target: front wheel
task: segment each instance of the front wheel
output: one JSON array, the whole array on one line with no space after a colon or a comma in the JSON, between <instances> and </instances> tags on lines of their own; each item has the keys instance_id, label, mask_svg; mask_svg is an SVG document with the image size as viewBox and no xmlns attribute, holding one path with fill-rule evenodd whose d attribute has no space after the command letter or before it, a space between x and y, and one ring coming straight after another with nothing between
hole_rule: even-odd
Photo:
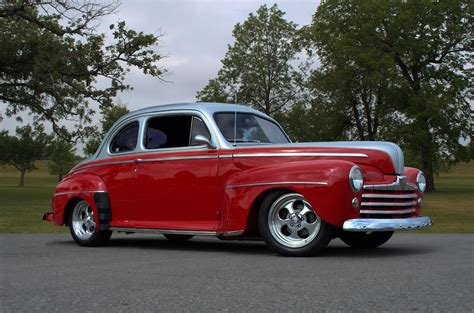
<instances>
[{"instance_id":1,"label":"front wheel","mask_svg":"<svg viewBox=\"0 0 474 313\"><path fill-rule=\"evenodd\" d=\"M72 237L80 246L97 246L104 245L110 239L112 232L105 230L99 230L97 226L97 220L93 211L93 210L85 200L81 200L76 204L71 212L69 220L69 226Z\"/></svg>"},{"instance_id":2,"label":"front wheel","mask_svg":"<svg viewBox=\"0 0 474 313\"><path fill-rule=\"evenodd\" d=\"M280 254L287 256L306 256L315 255L326 247L332 238L332 230L331 226L322 221L310 205L302 195L294 193L276 192L268 196L263 202L259 212L259 228L263 238L270 248Z\"/></svg>"},{"instance_id":3,"label":"front wheel","mask_svg":"<svg viewBox=\"0 0 474 313\"><path fill-rule=\"evenodd\" d=\"M374 232L370 233L356 232L348 232L342 231L339 237L345 243L350 246L354 248L369 249L378 247L382 245L388 241L392 236L394 232Z\"/></svg>"}]
</instances>

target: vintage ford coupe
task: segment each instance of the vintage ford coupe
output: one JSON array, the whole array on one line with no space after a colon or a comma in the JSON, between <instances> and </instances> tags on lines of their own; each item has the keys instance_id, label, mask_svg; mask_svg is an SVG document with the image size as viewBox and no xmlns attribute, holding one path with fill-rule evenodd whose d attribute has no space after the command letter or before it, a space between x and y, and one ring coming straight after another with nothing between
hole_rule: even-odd
<instances>
[{"instance_id":1,"label":"vintage ford coupe","mask_svg":"<svg viewBox=\"0 0 474 313\"><path fill-rule=\"evenodd\" d=\"M132 233L160 233L170 240L185 240L197 235L216 236L221 239L263 238L270 248L283 255L299 256L316 254L326 247L331 239L338 237L352 247L373 248L384 244L392 235L395 230L423 228L431 225L431 218L420 216L426 182L421 170L404 166L403 152L396 144L385 142L342 142L292 143L280 126L271 118L260 112L241 105L206 103L155 106L129 113L116 122L105 137L96 154L77 165L57 186L52 201L52 213L46 213L42 219L69 226L72 237L80 246L95 246L105 244L113 231Z\"/></svg>"}]
</instances>

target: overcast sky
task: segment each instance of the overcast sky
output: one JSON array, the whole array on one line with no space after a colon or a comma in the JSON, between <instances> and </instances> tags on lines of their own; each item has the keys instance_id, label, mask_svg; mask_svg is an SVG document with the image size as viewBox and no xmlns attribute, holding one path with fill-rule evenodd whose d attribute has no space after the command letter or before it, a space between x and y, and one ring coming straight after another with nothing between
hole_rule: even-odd
<instances>
[{"instance_id":1,"label":"overcast sky","mask_svg":"<svg viewBox=\"0 0 474 313\"><path fill-rule=\"evenodd\" d=\"M123 0L117 14L103 19L98 31L107 32L109 24L124 20L130 28L147 33L164 33L158 53L169 56L158 63L169 71L165 78L169 83L144 75L140 71L132 70L125 81L134 87L132 91L121 93L118 97L119 101L127 105L130 110L142 108L147 106L183 102L194 102L196 93L206 85L209 79L214 78L221 66L220 61L225 55L228 45L233 42L232 31L235 24L246 20L250 12L254 12L263 4L270 6L276 3L286 14L285 18L292 21L300 26L309 24L319 2L314 0L295 0L273 1L243 0L151 0L127 1ZM20 123L5 117L0 127L13 132ZM5 104L0 104L0 111L5 112Z\"/></svg>"}]
</instances>

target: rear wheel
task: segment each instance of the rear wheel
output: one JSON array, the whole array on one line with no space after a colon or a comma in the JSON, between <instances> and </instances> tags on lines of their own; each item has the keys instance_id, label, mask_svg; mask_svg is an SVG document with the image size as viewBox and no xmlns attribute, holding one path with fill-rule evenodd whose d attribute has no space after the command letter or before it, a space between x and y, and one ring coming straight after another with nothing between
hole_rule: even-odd
<instances>
[{"instance_id":1,"label":"rear wheel","mask_svg":"<svg viewBox=\"0 0 474 313\"><path fill-rule=\"evenodd\" d=\"M185 241L190 239L194 237L193 235L189 235L173 234L163 234L168 240L175 241Z\"/></svg>"},{"instance_id":2,"label":"rear wheel","mask_svg":"<svg viewBox=\"0 0 474 313\"><path fill-rule=\"evenodd\" d=\"M97 226L98 223L93 210L85 200L80 200L74 207L71 212L69 220L69 226L72 237L80 246L97 246L104 245L109 240L112 233L111 231L103 230L99 230Z\"/></svg>"},{"instance_id":3,"label":"rear wheel","mask_svg":"<svg viewBox=\"0 0 474 313\"><path fill-rule=\"evenodd\" d=\"M332 238L332 231L331 226L322 221L310 205L302 195L294 193L282 192L276 192L268 196L263 202L259 212L259 228L262 236L271 249L283 255L290 256L306 256L315 255L326 247Z\"/></svg>"},{"instance_id":4,"label":"rear wheel","mask_svg":"<svg viewBox=\"0 0 474 313\"><path fill-rule=\"evenodd\" d=\"M387 242L392 236L394 232L374 232L370 233L356 232L346 232L342 231L340 235L340 239L345 243L350 246L356 248L366 249L375 248L380 246Z\"/></svg>"}]
</instances>

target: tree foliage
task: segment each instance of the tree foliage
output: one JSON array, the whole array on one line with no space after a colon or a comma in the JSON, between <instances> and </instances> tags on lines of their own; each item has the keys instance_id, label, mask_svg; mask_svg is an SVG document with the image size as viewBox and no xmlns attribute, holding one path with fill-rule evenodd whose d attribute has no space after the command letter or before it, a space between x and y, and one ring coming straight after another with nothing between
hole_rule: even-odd
<instances>
[{"instance_id":1,"label":"tree foliage","mask_svg":"<svg viewBox=\"0 0 474 313\"><path fill-rule=\"evenodd\" d=\"M4 131L0 132L0 163L4 165L11 165L17 169L20 173L19 187L24 187L25 177L26 173L36 169L35 161L46 156L46 148L50 140L50 137L44 133L44 128L40 125L35 125L35 128L29 125L21 127L17 127L16 132L17 136L13 136L9 135L8 131Z\"/></svg>"},{"instance_id":2,"label":"tree foliage","mask_svg":"<svg viewBox=\"0 0 474 313\"><path fill-rule=\"evenodd\" d=\"M105 108L102 112L101 127L100 131L96 130L89 138L85 145L84 150L85 155L93 155L97 151L104 136L118 119L129 112L128 108L124 105L115 105Z\"/></svg>"},{"instance_id":3,"label":"tree foliage","mask_svg":"<svg viewBox=\"0 0 474 313\"><path fill-rule=\"evenodd\" d=\"M93 111L89 103L97 102L102 110L111 106L117 93L132 88L122 80L133 66L154 77L160 77L164 71L156 64L162 57L155 51L160 37L153 34L147 34L129 29L123 21L110 25L112 37L106 39L105 33L97 33L96 27L101 17L115 13L118 6L117 2L105 3L88 1L80 2L64 0L66 1L11 1L0 4L0 63L0 101L7 104L6 116L18 116L25 112L33 115L36 121L46 121L52 124L54 132L66 140L77 140L90 132L93 128L90 124ZM63 124L66 120L75 122L74 130L69 129Z\"/></svg>"},{"instance_id":4,"label":"tree foliage","mask_svg":"<svg viewBox=\"0 0 474 313\"><path fill-rule=\"evenodd\" d=\"M76 163L76 158L74 153L75 149L72 144L61 139L59 138L53 140L48 148L48 164L49 174L58 176L58 181L61 181L63 178Z\"/></svg>"},{"instance_id":5,"label":"tree foliage","mask_svg":"<svg viewBox=\"0 0 474 313\"><path fill-rule=\"evenodd\" d=\"M223 66L218 73L217 78L210 80L207 86L197 93L198 101L225 102L236 102L245 103L268 114L272 115L291 105L297 98L299 94L298 86L299 74L291 63L296 57L299 51L298 42L294 40L297 29L296 24L284 19L284 13L275 4L270 8L264 5L259 8L255 14L251 13L245 22L234 27L233 34L235 41L234 45L229 45L227 53L221 62Z\"/></svg>"},{"instance_id":6,"label":"tree foliage","mask_svg":"<svg viewBox=\"0 0 474 313\"><path fill-rule=\"evenodd\" d=\"M353 119L357 125L359 138L383 138L395 140L406 149L409 163L421 167L427 176L428 190L434 190L434 173L444 165L451 164L468 156L467 148L460 144L459 139L469 136L469 106L468 99L472 97L472 66L473 46L473 6L470 0L440 1L401 1L393 0L385 1L327 0L319 6L309 29L309 36L322 62L322 68L316 73L322 82L318 88L326 96L328 105L341 105L341 110L351 110ZM394 126L386 130L382 136L373 128L377 125L390 125Z\"/></svg>"}]
</instances>

